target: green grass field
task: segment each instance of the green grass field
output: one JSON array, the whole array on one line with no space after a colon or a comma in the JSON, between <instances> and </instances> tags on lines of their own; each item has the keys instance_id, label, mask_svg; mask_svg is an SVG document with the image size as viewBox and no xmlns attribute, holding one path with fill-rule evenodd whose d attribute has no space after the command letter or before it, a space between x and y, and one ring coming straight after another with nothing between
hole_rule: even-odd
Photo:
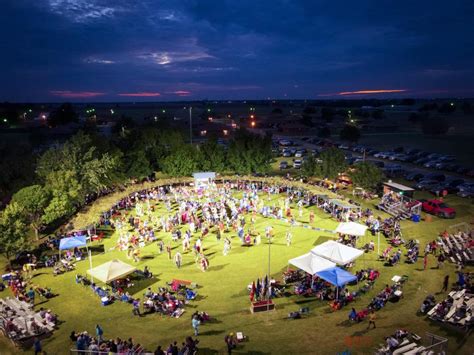
<instances>
[{"instance_id":1,"label":"green grass field","mask_svg":"<svg viewBox=\"0 0 474 355\"><path fill-rule=\"evenodd\" d=\"M71 346L68 336L72 330L93 332L97 322L104 328L106 338L133 338L153 351L158 343L166 348L172 340L183 341L186 336L192 334L190 315L196 310L207 311L216 321L200 326L200 354L222 354L226 352L224 337L229 332L243 331L250 339L239 345L235 353L240 354L335 354L349 349L352 353L369 353L387 336L399 328L405 328L421 335L428 331L449 338L449 353L471 354L474 344L472 339L448 330L416 313L426 295L437 293L441 288L443 275L448 274L455 280L454 267L448 263L443 270L433 269L436 261L431 257L428 270L422 272L422 259L415 266L402 263L394 267L386 267L378 260L375 253L364 254L356 263L353 271L368 267L376 267L382 273L373 289L352 304L357 310L366 307L370 300L395 275L408 275L409 279L404 288L404 297L399 303L390 303L377 314L377 329L366 331L367 323L351 324L346 321L351 306L331 313L326 302L294 295L275 299L276 311L251 315L247 284L267 273L269 248L264 237L260 246L242 247L234 233L229 233L233 240L231 254L223 256L223 242L217 242L213 229L203 244L211 266L205 274L195 265L193 253L183 254L183 266L179 271L165 253L159 255L156 242L142 249L142 260L135 265L142 269L147 264L157 279L137 282L132 291L136 297L141 297L147 287L165 286L173 278L192 280L198 284L198 299L185 307L186 311L179 320L152 314L140 318L132 315L131 306L120 302L104 307L90 289L76 284L73 271L53 278L51 269L39 269L33 279L34 284L50 287L59 295L36 307L51 308L63 322L50 338L43 341L43 346L48 354L67 354ZM293 227L293 244L287 247L284 236L289 227L285 222L259 217L256 226L262 233L268 224L272 225L276 233L271 249L271 275L278 280L288 265L288 259L298 256L334 236L330 233L316 232L300 227ZM422 247L450 224L472 221L474 207L465 200L448 197L448 202L459 210L455 221L434 218L432 223L402 222L405 239L418 238ZM104 241L105 253L96 254L93 258L94 267L115 258L131 263L125 252L109 250L115 245L117 236L113 234ZM120 194L101 199L74 220L76 225L97 219L97 212L108 207ZM332 230L338 223L312 206L316 214L314 226ZM287 314L304 306L310 308L310 315L298 320L287 320ZM3 339L0 343L1 354L18 353ZM85 274L89 261L82 261L77 264L77 273ZM171 239L169 234L159 233L166 243ZM307 222L309 212L306 208L301 222ZM173 247L173 254L182 247L179 241ZM369 236L360 240L360 246L369 240ZM166 212L161 203L157 213ZM9 291L5 291L1 296L6 296ZM387 245L384 240L381 249ZM439 300L443 295L435 295Z\"/></svg>"}]
</instances>

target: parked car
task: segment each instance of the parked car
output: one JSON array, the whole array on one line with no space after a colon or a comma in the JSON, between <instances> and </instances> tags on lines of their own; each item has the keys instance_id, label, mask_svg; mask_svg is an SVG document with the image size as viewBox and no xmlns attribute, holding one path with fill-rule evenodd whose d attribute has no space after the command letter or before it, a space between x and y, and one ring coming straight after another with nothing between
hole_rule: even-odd
<instances>
[{"instance_id":1,"label":"parked car","mask_svg":"<svg viewBox=\"0 0 474 355\"><path fill-rule=\"evenodd\" d=\"M292 141L288 140L280 140L279 143L279 145L284 146L291 146L293 144Z\"/></svg>"},{"instance_id":2,"label":"parked car","mask_svg":"<svg viewBox=\"0 0 474 355\"><path fill-rule=\"evenodd\" d=\"M441 163L439 160L430 160L422 165L426 168L435 168L436 164Z\"/></svg>"},{"instance_id":3,"label":"parked car","mask_svg":"<svg viewBox=\"0 0 474 355\"><path fill-rule=\"evenodd\" d=\"M296 150L295 157L296 157L300 158L304 156L304 152L300 150L298 150L297 152Z\"/></svg>"},{"instance_id":4,"label":"parked car","mask_svg":"<svg viewBox=\"0 0 474 355\"><path fill-rule=\"evenodd\" d=\"M384 168L385 164L383 161L373 160L365 160L368 162L380 168Z\"/></svg>"},{"instance_id":5,"label":"parked car","mask_svg":"<svg viewBox=\"0 0 474 355\"><path fill-rule=\"evenodd\" d=\"M429 200L422 202L422 209L426 212L437 216L443 218L455 218L456 214L456 212L454 208L450 207L445 203L444 202L439 200L433 199L434 200Z\"/></svg>"},{"instance_id":6,"label":"parked car","mask_svg":"<svg viewBox=\"0 0 474 355\"><path fill-rule=\"evenodd\" d=\"M420 181L425 175L422 173L418 171L410 171L405 177L406 180L411 181Z\"/></svg>"},{"instance_id":7,"label":"parked car","mask_svg":"<svg viewBox=\"0 0 474 355\"><path fill-rule=\"evenodd\" d=\"M430 173L425 176L426 179L428 179L442 181L446 180L446 176L444 174L438 173Z\"/></svg>"},{"instance_id":8,"label":"parked car","mask_svg":"<svg viewBox=\"0 0 474 355\"><path fill-rule=\"evenodd\" d=\"M284 150L282 156L285 157L290 157L292 156L291 151L287 150Z\"/></svg>"},{"instance_id":9,"label":"parked car","mask_svg":"<svg viewBox=\"0 0 474 355\"><path fill-rule=\"evenodd\" d=\"M374 156L376 158L383 158L381 159L387 158L387 157L389 154L389 152L380 151L382 152L375 153Z\"/></svg>"},{"instance_id":10,"label":"parked car","mask_svg":"<svg viewBox=\"0 0 474 355\"><path fill-rule=\"evenodd\" d=\"M415 183L414 188L418 190L429 190L433 188L439 184L439 181L437 180L423 179L425 180L420 180L416 185Z\"/></svg>"},{"instance_id":11,"label":"parked car","mask_svg":"<svg viewBox=\"0 0 474 355\"><path fill-rule=\"evenodd\" d=\"M281 161L279 165L280 170L288 169L289 166L287 161Z\"/></svg>"},{"instance_id":12,"label":"parked car","mask_svg":"<svg viewBox=\"0 0 474 355\"><path fill-rule=\"evenodd\" d=\"M298 169L300 169L302 165L302 160L298 159L297 159L295 160L294 160L293 164L293 168Z\"/></svg>"},{"instance_id":13,"label":"parked car","mask_svg":"<svg viewBox=\"0 0 474 355\"><path fill-rule=\"evenodd\" d=\"M461 190L458 191L457 195L464 198L470 198L474 197L474 186L472 186L472 187Z\"/></svg>"},{"instance_id":14,"label":"parked car","mask_svg":"<svg viewBox=\"0 0 474 355\"><path fill-rule=\"evenodd\" d=\"M422 157L414 161L414 164L421 165L422 165L427 162L431 160L430 159L425 157Z\"/></svg>"}]
</instances>

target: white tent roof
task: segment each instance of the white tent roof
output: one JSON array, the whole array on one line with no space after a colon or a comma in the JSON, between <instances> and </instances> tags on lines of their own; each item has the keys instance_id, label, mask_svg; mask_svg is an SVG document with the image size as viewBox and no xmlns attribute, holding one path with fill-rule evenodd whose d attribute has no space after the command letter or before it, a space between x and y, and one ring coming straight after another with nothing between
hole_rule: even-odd
<instances>
[{"instance_id":1,"label":"white tent roof","mask_svg":"<svg viewBox=\"0 0 474 355\"><path fill-rule=\"evenodd\" d=\"M290 264L312 275L313 275L320 271L336 266L336 264L329 260L321 257L310 252L306 254L300 256L289 260L289 264Z\"/></svg>"},{"instance_id":2,"label":"white tent roof","mask_svg":"<svg viewBox=\"0 0 474 355\"><path fill-rule=\"evenodd\" d=\"M119 260L114 259L87 271L88 274L95 278L96 278L105 283L109 283L110 282L128 275L134 272L136 269L135 267L123 262Z\"/></svg>"},{"instance_id":3,"label":"white tent roof","mask_svg":"<svg viewBox=\"0 0 474 355\"><path fill-rule=\"evenodd\" d=\"M315 247L310 251L313 253L336 263L340 265L344 265L352 261L361 256L364 252L361 250L330 240Z\"/></svg>"},{"instance_id":4,"label":"white tent roof","mask_svg":"<svg viewBox=\"0 0 474 355\"><path fill-rule=\"evenodd\" d=\"M214 172L197 172L193 173L194 180L202 180L215 179L216 175L216 173Z\"/></svg>"},{"instance_id":5,"label":"white tent roof","mask_svg":"<svg viewBox=\"0 0 474 355\"><path fill-rule=\"evenodd\" d=\"M366 231L368 227L364 225L354 222L341 222L337 227L335 231L338 233L350 235L355 236L364 236Z\"/></svg>"}]
</instances>

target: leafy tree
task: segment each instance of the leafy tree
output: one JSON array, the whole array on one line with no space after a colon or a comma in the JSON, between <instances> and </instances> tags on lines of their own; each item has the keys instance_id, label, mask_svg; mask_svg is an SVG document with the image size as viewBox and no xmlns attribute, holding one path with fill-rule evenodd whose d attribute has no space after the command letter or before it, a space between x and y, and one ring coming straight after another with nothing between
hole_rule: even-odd
<instances>
[{"instance_id":1,"label":"leafy tree","mask_svg":"<svg viewBox=\"0 0 474 355\"><path fill-rule=\"evenodd\" d=\"M50 200L48 205L45 209L42 218L43 223L49 224L64 217L72 214L78 206L80 206L84 200L85 195L78 180L77 180L72 171L65 170L63 171L51 172L47 177L45 185L52 195L52 199Z\"/></svg>"},{"instance_id":2,"label":"leafy tree","mask_svg":"<svg viewBox=\"0 0 474 355\"><path fill-rule=\"evenodd\" d=\"M57 109L51 112L48 118L48 124L54 127L59 125L63 125L78 121L78 116L73 107L71 103L64 103Z\"/></svg>"},{"instance_id":3,"label":"leafy tree","mask_svg":"<svg viewBox=\"0 0 474 355\"><path fill-rule=\"evenodd\" d=\"M229 169L239 174L260 173L266 173L270 168L270 163L272 158L271 143L271 136L268 135L263 138L261 136L252 134L242 128L241 130L237 131L233 139L230 143L227 155L227 160Z\"/></svg>"},{"instance_id":4,"label":"leafy tree","mask_svg":"<svg viewBox=\"0 0 474 355\"><path fill-rule=\"evenodd\" d=\"M21 189L13 195L12 201L16 202L24 212L26 219L32 227L34 229L36 238L38 241L38 235L43 223L42 218L44 211L47 206L49 202L49 192L40 185L33 185Z\"/></svg>"},{"instance_id":5,"label":"leafy tree","mask_svg":"<svg viewBox=\"0 0 474 355\"><path fill-rule=\"evenodd\" d=\"M198 169L199 153L192 145L183 145L170 155L165 158L163 165L163 172L171 176L177 177L184 176L189 176Z\"/></svg>"},{"instance_id":6,"label":"leafy tree","mask_svg":"<svg viewBox=\"0 0 474 355\"><path fill-rule=\"evenodd\" d=\"M12 257L19 252L29 248L29 242L27 221L25 219L24 212L19 204L13 201L4 208L4 210L0 215L0 251L7 259L10 263Z\"/></svg>"},{"instance_id":7,"label":"leafy tree","mask_svg":"<svg viewBox=\"0 0 474 355\"><path fill-rule=\"evenodd\" d=\"M82 168L82 175L81 179L82 187L86 192L99 192L109 186L118 181L118 174L115 172L120 169L121 161L121 154L113 154L105 153L99 157L84 162Z\"/></svg>"},{"instance_id":8,"label":"leafy tree","mask_svg":"<svg viewBox=\"0 0 474 355\"><path fill-rule=\"evenodd\" d=\"M359 128L354 125L350 125L346 124L342 129L340 132L340 138L345 141L353 142L357 142L360 138L361 134Z\"/></svg>"},{"instance_id":9,"label":"leafy tree","mask_svg":"<svg viewBox=\"0 0 474 355\"><path fill-rule=\"evenodd\" d=\"M311 177L315 175L317 164L316 158L312 155L309 155L302 165L302 172L303 176L307 177Z\"/></svg>"},{"instance_id":10,"label":"leafy tree","mask_svg":"<svg viewBox=\"0 0 474 355\"><path fill-rule=\"evenodd\" d=\"M328 126L324 126L319 128L317 133L318 137L323 138L327 138L331 136L331 132L329 127Z\"/></svg>"},{"instance_id":11,"label":"leafy tree","mask_svg":"<svg viewBox=\"0 0 474 355\"><path fill-rule=\"evenodd\" d=\"M333 179L337 177L339 173L344 172L347 168L347 164L345 160L345 156L341 149L335 148L329 148L321 153L320 156L322 163L316 165L315 171L315 175L321 178L326 178Z\"/></svg>"},{"instance_id":12,"label":"leafy tree","mask_svg":"<svg viewBox=\"0 0 474 355\"><path fill-rule=\"evenodd\" d=\"M363 162L356 165L354 170L350 174L354 184L363 188L374 191L379 187L382 182L384 178L384 174L378 167L373 164L369 162Z\"/></svg>"},{"instance_id":13,"label":"leafy tree","mask_svg":"<svg viewBox=\"0 0 474 355\"><path fill-rule=\"evenodd\" d=\"M224 172L226 165L226 160L224 148L221 145L217 144L217 137L210 137L205 143L200 146L200 150L201 154L200 156L201 160L199 163L200 168L204 171L209 171Z\"/></svg>"},{"instance_id":14,"label":"leafy tree","mask_svg":"<svg viewBox=\"0 0 474 355\"><path fill-rule=\"evenodd\" d=\"M126 175L131 178L135 178L140 179L145 177L150 176L153 171L149 161L146 156L145 152L141 150L135 150L127 154L125 159L126 169Z\"/></svg>"},{"instance_id":15,"label":"leafy tree","mask_svg":"<svg viewBox=\"0 0 474 355\"><path fill-rule=\"evenodd\" d=\"M323 107L321 110L321 117L325 120L329 122L330 120L331 122L335 115L335 113L336 113L334 109L330 107Z\"/></svg>"}]
</instances>

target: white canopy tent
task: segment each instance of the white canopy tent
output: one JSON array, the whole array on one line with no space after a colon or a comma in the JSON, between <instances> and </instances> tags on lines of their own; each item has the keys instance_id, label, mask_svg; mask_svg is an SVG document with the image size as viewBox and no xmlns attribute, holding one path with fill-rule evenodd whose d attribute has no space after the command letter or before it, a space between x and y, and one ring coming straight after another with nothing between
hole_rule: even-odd
<instances>
[{"instance_id":1,"label":"white canopy tent","mask_svg":"<svg viewBox=\"0 0 474 355\"><path fill-rule=\"evenodd\" d=\"M364 251L330 240L323 243L313 248L311 251L313 253L329 260L335 263L340 265L344 265L356 259L362 255Z\"/></svg>"},{"instance_id":2,"label":"white canopy tent","mask_svg":"<svg viewBox=\"0 0 474 355\"><path fill-rule=\"evenodd\" d=\"M136 267L130 265L119 260L115 259L110 261L89 270L86 272L94 278L96 278L105 283L108 283L126 276L136 271Z\"/></svg>"},{"instance_id":3,"label":"white canopy tent","mask_svg":"<svg viewBox=\"0 0 474 355\"><path fill-rule=\"evenodd\" d=\"M333 262L310 252L295 258L289 260L288 262L292 265L312 275L313 275L320 271L336 266L337 265Z\"/></svg>"},{"instance_id":4,"label":"white canopy tent","mask_svg":"<svg viewBox=\"0 0 474 355\"><path fill-rule=\"evenodd\" d=\"M335 232L348 235L357 236L364 236L368 227L365 225L354 222L341 222L337 227L335 231Z\"/></svg>"}]
</instances>

